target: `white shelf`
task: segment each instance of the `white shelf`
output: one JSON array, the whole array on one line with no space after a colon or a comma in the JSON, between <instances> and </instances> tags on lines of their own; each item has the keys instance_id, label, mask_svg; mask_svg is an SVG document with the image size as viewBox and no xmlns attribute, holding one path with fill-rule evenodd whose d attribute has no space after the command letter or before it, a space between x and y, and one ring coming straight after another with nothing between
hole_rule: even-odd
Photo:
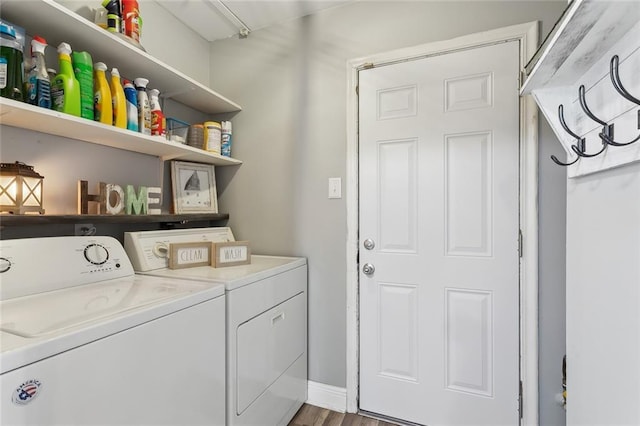
<instances>
[{"instance_id":1,"label":"white shelf","mask_svg":"<svg viewBox=\"0 0 640 426\"><path fill-rule=\"evenodd\" d=\"M577 140L562 128L558 113L559 105L563 105L566 122L570 130L586 140L586 154L596 154L603 145L599 133L603 131L603 126L590 118L583 110L578 99L578 89L583 84L585 88L585 98L593 114L601 120L615 127L614 139L619 142L631 141L640 131L638 120L638 106L625 99L615 91L609 75L611 58L615 55L619 57L619 74L627 90L636 97L640 96L640 80L637 76L640 65L640 1L618 1L574 0L568 7L552 31L526 68L527 76L521 88L521 95L531 94L565 150L567 162L577 158L572 149ZM568 177L577 177L620 166L640 160L640 143L621 147L609 146L599 155L589 158L581 158L568 168ZM564 158L559 149L556 154L562 162Z\"/></svg>"},{"instance_id":2,"label":"white shelf","mask_svg":"<svg viewBox=\"0 0 640 426\"><path fill-rule=\"evenodd\" d=\"M640 1L604 1L574 0L570 5L527 67L531 69L521 89L521 94L527 94L536 89L569 86L574 84L632 29L640 20Z\"/></svg>"},{"instance_id":3,"label":"white shelf","mask_svg":"<svg viewBox=\"0 0 640 426\"><path fill-rule=\"evenodd\" d=\"M122 39L106 31L72 11L51 0L2 0L0 13L2 18L23 27L29 35L40 34L46 38L49 45L56 46L62 41L70 43L74 51L87 51L91 53L94 62L100 61L118 66L121 74L130 78L143 77L148 78L152 87L158 89L163 95L202 112L212 114L242 110L240 106L179 71L167 65Z\"/></svg>"},{"instance_id":4,"label":"white shelf","mask_svg":"<svg viewBox=\"0 0 640 426\"><path fill-rule=\"evenodd\" d=\"M114 127L90 120L30 105L25 103L4 98L0 98L0 124L31 130L110 147L156 156L164 160L179 160L212 164L221 166L240 165L241 161L168 140L157 136L149 136L128 130Z\"/></svg>"}]
</instances>

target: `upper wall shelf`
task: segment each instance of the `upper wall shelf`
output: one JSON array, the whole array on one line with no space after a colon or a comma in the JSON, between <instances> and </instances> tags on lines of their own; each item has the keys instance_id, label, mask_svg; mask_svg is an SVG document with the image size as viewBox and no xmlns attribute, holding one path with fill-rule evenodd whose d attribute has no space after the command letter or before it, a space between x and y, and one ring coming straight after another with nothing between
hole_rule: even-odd
<instances>
[{"instance_id":1,"label":"upper wall shelf","mask_svg":"<svg viewBox=\"0 0 640 426\"><path fill-rule=\"evenodd\" d=\"M69 42L74 51L89 51L94 60L116 65L122 75L128 78L144 77L150 79L150 87L159 89L162 95L202 112L212 114L242 110L240 106L186 75L96 25L52 0L3 0L0 12L1 17L24 28L29 35L40 34L46 38L50 46L56 46L61 42Z\"/></svg>"},{"instance_id":2,"label":"upper wall shelf","mask_svg":"<svg viewBox=\"0 0 640 426\"><path fill-rule=\"evenodd\" d=\"M638 23L639 13L639 3L634 1L622 1L616 2L602 1L574 0L567 8L526 68L527 77L521 89L521 94L527 94L536 89L571 85L588 70Z\"/></svg>"},{"instance_id":3,"label":"upper wall shelf","mask_svg":"<svg viewBox=\"0 0 640 426\"><path fill-rule=\"evenodd\" d=\"M90 120L55 111L37 107L25 103L4 98L0 98L0 124L31 130L125 150L156 156L164 160L177 160L198 162L222 166L239 165L241 161L205 151L201 149L167 140L161 137L144 135L140 133L114 127Z\"/></svg>"},{"instance_id":4,"label":"upper wall shelf","mask_svg":"<svg viewBox=\"0 0 640 426\"><path fill-rule=\"evenodd\" d=\"M565 150L569 177L580 176L619 166L640 160L640 144L622 146L608 143L600 135L608 126L616 142L627 142L636 137L640 131L638 106L620 94L611 78L611 74L619 75L618 79L623 82L627 90L636 97L640 97L640 75L637 71L640 66L640 1L573 0L569 5L543 44L526 67L526 78L521 88L521 94L531 94ZM615 72L610 72L614 67L614 58L617 58ZM582 138L586 146L581 150Z\"/></svg>"}]
</instances>

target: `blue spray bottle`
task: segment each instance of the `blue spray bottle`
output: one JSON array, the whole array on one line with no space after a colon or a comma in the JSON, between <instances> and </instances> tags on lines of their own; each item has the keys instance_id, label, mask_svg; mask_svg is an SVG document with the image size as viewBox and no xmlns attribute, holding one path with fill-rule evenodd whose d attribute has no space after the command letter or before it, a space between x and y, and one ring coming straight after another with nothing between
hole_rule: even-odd
<instances>
[{"instance_id":1,"label":"blue spray bottle","mask_svg":"<svg viewBox=\"0 0 640 426\"><path fill-rule=\"evenodd\" d=\"M126 101L127 121L127 129L137 132L139 131L138 120L137 92L133 84L128 80L124 80L124 92Z\"/></svg>"}]
</instances>

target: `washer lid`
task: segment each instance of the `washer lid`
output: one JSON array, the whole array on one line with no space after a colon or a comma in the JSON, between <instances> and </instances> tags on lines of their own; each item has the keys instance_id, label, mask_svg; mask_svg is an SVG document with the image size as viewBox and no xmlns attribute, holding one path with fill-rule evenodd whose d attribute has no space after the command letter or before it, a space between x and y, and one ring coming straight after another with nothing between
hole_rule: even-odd
<instances>
[{"instance_id":1,"label":"washer lid","mask_svg":"<svg viewBox=\"0 0 640 426\"><path fill-rule=\"evenodd\" d=\"M79 325L108 319L142 308L160 304L205 290L211 287L190 281L180 281L160 279L144 279L144 277L132 277L102 282L11 299L0 302L0 330L23 337L31 338L54 334ZM223 293L221 285L219 291L208 296L215 297Z\"/></svg>"}]
</instances>

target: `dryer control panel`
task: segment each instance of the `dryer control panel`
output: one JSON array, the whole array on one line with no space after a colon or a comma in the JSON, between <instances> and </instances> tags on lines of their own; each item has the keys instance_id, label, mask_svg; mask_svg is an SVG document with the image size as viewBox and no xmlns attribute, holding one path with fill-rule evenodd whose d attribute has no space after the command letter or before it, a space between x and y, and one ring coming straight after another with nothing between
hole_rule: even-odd
<instances>
[{"instance_id":1,"label":"dryer control panel","mask_svg":"<svg viewBox=\"0 0 640 426\"><path fill-rule=\"evenodd\" d=\"M129 232L125 233L125 241L124 245L126 252L131 260L134 270L138 272L146 272L159 269L163 269L168 267L168 257L170 244L181 243L204 242L228 242L235 241L232 231L229 227L211 227L203 228L151 231Z\"/></svg>"}]
</instances>

